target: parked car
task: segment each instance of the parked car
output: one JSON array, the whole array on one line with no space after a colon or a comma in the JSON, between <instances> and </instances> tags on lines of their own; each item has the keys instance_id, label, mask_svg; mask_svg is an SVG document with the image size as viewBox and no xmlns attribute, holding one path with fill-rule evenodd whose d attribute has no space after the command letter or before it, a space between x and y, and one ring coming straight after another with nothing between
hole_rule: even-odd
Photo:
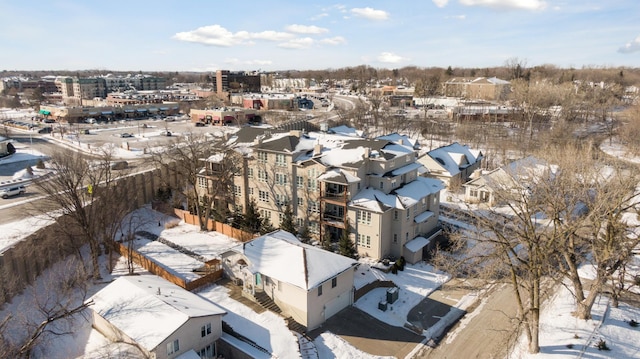
<instances>
[{"instance_id":1,"label":"parked car","mask_svg":"<svg viewBox=\"0 0 640 359\"><path fill-rule=\"evenodd\" d=\"M133 134L127 133L123 133L119 136L122 138L129 138L134 137Z\"/></svg>"},{"instance_id":2,"label":"parked car","mask_svg":"<svg viewBox=\"0 0 640 359\"><path fill-rule=\"evenodd\" d=\"M128 168L128 162L126 161L116 161L118 162L113 162L111 165L111 169L114 170L122 170Z\"/></svg>"},{"instance_id":3,"label":"parked car","mask_svg":"<svg viewBox=\"0 0 640 359\"><path fill-rule=\"evenodd\" d=\"M43 134L51 133L53 130L53 128L51 127L44 127L40 129L39 128L38 133Z\"/></svg>"},{"instance_id":4,"label":"parked car","mask_svg":"<svg viewBox=\"0 0 640 359\"><path fill-rule=\"evenodd\" d=\"M195 127L204 127L206 124L203 122L196 122L195 125Z\"/></svg>"},{"instance_id":5,"label":"parked car","mask_svg":"<svg viewBox=\"0 0 640 359\"><path fill-rule=\"evenodd\" d=\"M25 186L21 185L17 186L7 187L0 189L0 196L4 199L25 193L27 191L26 190Z\"/></svg>"},{"instance_id":6,"label":"parked car","mask_svg":"<svg viewBox=\"0 0 640 359\"><path fill-rule=\"evenodd\" d=\"M169 131L164 130L160 132L161 137L162 136L166 136L168 137L172 136L172 133Z\"/></svg>"}]
</instances>

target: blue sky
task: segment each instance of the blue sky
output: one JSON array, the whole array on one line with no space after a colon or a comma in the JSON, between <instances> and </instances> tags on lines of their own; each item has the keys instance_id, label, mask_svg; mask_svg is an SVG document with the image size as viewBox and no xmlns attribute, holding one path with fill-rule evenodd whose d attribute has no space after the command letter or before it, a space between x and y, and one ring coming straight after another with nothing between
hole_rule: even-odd
<instances>
[{"instance_id":1,"label":"blue sky","mask_svg":"<svg viewBox=\"0 0 640 359\"><path fill-rule=\"evenodd\" d=\"M278 0L274 1L154 0L105 1L83 0L0 0L0 70L71 70L98 69L126 71L211 71L219 69L276 71L292 69L325 69L364 65L380 68L399 68L411 65L422 67L490 67L503 65L507 59L520 58L529 66L552 64L560 67L607 66L639 67L640 63L640 0L441 0L347 1L339 2Z\"/></svg>"}]
</instances>

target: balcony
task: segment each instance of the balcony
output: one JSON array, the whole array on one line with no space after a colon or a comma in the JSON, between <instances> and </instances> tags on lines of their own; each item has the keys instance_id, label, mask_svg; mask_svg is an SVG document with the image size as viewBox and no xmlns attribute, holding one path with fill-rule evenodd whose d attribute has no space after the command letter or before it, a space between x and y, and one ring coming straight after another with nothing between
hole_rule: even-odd
<instances>
[{"instance_id":1,"label":"balcony","mask_svg":"<svg viewBox=\"0 0 640 359\"><path fill-rule=\"evenodd\" d=\"M344 229L345 227L345 222L344 224L345 219L344 216L341 216L333 212L325 212L322 216L322 222L327 225L335 227Z\"/></svg>"}]
</instances>

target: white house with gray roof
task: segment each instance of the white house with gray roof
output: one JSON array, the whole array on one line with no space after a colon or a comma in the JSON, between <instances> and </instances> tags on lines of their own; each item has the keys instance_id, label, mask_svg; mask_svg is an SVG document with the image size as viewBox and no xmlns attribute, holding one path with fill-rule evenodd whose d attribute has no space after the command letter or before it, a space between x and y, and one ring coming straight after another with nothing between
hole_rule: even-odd
<instances>
[{"instance_id":1,"label":"white house with gray roof","mask_svg":"<svg viewBox=\"0 0 640 359\"><path fill-rule=\"evenodd\" d=\"M260 292L267 294L280 308L284 315L290 316L309 330L316 328L329 318L353 303L354 269L357 261L301 242L292 234L282 230L278 230L237 246L222 255L223 267L227 276L242 281L244 290L253 294Z\"/></svg>"},{"instance_id":2,"label":"white house with gray roof","mask_svg":"<svg viewBox=\"0 0 640 359\"><path fill-rule=\"evenodd\" d=\"M203 358L215 358L217 354L217 342L222 334L222 316L227 313L215 304L174 284L154 275L122 276L105 287L90 298L93 303L90 307L92 312L92 326L106 337L115 343L124 342L136 347L142 352L140 357L150 357L158 359L175 358L193 350Z\"/></svg>"}]
</instances>

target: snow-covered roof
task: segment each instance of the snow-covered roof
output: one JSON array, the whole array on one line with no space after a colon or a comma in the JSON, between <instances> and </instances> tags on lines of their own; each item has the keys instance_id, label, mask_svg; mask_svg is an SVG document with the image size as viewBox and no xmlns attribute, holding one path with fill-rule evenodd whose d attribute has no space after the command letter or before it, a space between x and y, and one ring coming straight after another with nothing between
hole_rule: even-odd
<instances>
[{"instance_id":1,"label":"snow-covered roof","mask_svg":"<svg viewBox=\"0 0 640 359\"><path fill-rule=\"evenodd\" d=\"M283 230L279 230L259 237L233 249L243 254L249 261L249 269L254 273L259 273L280 281L285 282L306 290L312 289L352 267L358 262L354 260L301 242L292 234Z\"/></svg>"},{"instance_id":2,"label":"snow-covered roof","mask_svg":"<svg viewBox=\"0 0 640 359\"><path fill-rule=\"evenodd\" d=\"M329 166L340 167L350 164L354 165L358 163L363 160L366 149L363 147L356 147L358 148L346 149L333 149L329 151L323 152L322 157L319 159L322 163Z\"/></svg>"},{"instance_id":3,"label":"snow-covered roof","mask_svg":"<svg viewBox=\"0 0 640 359\"><path fill-rule=\"evenodd\" d=\"M327 171L318 177L318 180L348 184L349 183L353 183L360 182L361 179L342 169L335 168Z\"/></svg>"},{"instance_id":4,"label":"snow-covered roof","mask_svg":"<svg viewBox=\"0 0 640 359\"><path fill-rule=\"evenodd\" d=\"M430 243L430 241L426 238L419 236L421 237L417 237L410 241L405 244L405 248L411 252L415 253L416 252L420 250Z\"/></svg>"},{"instance_id":5,"label":"snow-covered roof","mask_svg":"<svg viewBox=\"0 0 640 359\"><path fill-rule=\"evenodd\" d=\"M385 140L397 143L402 145L411 147L415 149L419 148L419 144L417 140L409 137L405 135L401 135L397 133L393 133L391 134L377 137L376 139Z\"/></svg>"},{"instance_id":6,"label":"snow-covered roof","mask_svg":"<svg viewBox=\"0 0 640 359\"><path fill-rule=\"evenodd\" d=\"M444 189L444 183L438 179L422 177L417 177L415 180L399 188L394 191L397 195L398 198L405 208L413 205L425 197L431 194L436 193Z\"/></svg>"},{"instance_id":7,"label":"snow-covered roof","mask_svg":"<svg viewBox=\"0 0 640 359\"><path fill-rule=\"evenodd\" d=\"M454 142L452 144L438 148L428 152L427 155L434 159L442 168L452 176L456 175L460 172L460 168L462 168L475 163L480 160L481 160L482 156L481 152L476 150L472 150L467 146Z\"/></svg>"},{"instance_id":8,"label":"snow-covered roof","mask_svg":"<svg viewBox=\"0 0 640 359\"><path fill-rule=\"evenodd\" d=\"M331 133L339 134L344 136L355 137L362 137L363 135L363 131L350 127L344 125L340 125L342 126L333 127L328 130Z\"/></svg>"},{"instance_id":9,"label":"snow-covered roof","mask_svg":"<svg viewBox=\"0 0 640 359\"><path fill-rule=\"evenodd\" d=\"M191 318L221 315L227 313L215 304L174 284L154 275L142 275L138 276L126 276L120 277L90 298L95 303L90 307L109 322L146 349L151 350L155 348Z\"/></svg>"},{"instance_id":10,"label":"snow-covered roof","mask_svg":"<svg viewBox=\"0 0 640 359\"><path fill-rule=\"evenodd\" d=\"M380 214L389 208L396 208L403 209L402 203L399 201L398 197L392 194L386 194L379 190L369 187L367 187L356 194L349 203L350 206L357 206Z\"/></svg>"},{"instance_id":11,"label":"snow-covered roof","mask_svg":"<svg viewBox=\"0 0 640 359\"><path fill-rule=\"evenodd\" d=\"M426 211L418 215L414 218L414 221L417 223L422 223L433 216L434 216L434 213L430 211Z\"/></svg>"}]
</instances>

